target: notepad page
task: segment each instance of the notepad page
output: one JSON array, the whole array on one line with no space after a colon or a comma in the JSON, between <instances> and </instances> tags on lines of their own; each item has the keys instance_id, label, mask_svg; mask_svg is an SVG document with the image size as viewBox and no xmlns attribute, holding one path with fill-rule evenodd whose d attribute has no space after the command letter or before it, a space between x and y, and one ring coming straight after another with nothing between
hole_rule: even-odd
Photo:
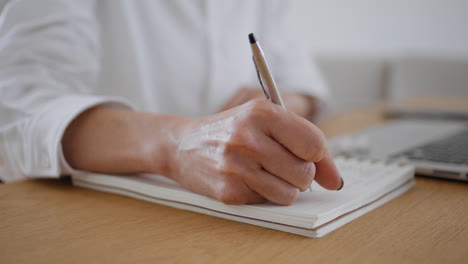
<instances>
[{"instance_id":1,"label":"notepad page","mask_svg":"<svg viewBox=\"0 0 468 264\"><path fill-rule=\"evenodd\" d=\"M394 175L398 175L399 171L404 170L408 167L397 163L388 163L381 161L374 161L366 159L353 159L341 157L338 157L334 159L338 171L345 181L345 187L347 190L352 189L356 191L361 191L378 182L385 183L383 177L394 177ZM314 181L308 191L319 192L329 191L324 188Z\"/></svg>"}]
</instances>

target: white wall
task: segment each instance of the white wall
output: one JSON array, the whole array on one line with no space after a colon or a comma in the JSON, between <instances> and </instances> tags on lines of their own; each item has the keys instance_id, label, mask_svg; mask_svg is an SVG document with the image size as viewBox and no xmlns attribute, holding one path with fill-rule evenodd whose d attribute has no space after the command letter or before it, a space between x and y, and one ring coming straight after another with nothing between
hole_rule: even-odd
<instances>
[{"instance_id":1,"label":"white wall","mask_svg":"<svg viewBox=\"0 0 468 264\"><path fill-rule=\"evenodd\" d=\"M403 53L448 54L468 56L468 0L357 0L351 1L329 0L296 0L300 3L297 11L299 21L306 38L314 48L315 53L331 55L352 54L367 54L390 55Z\"/></svg>"}]
</instances>

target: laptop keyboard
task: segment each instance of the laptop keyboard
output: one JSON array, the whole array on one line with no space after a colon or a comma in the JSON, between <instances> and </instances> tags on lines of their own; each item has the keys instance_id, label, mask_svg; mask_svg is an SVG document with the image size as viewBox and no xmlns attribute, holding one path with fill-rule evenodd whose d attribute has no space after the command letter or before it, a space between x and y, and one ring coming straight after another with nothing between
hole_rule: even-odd
<instances>
[{"instance_id":1,"label":"laptop keyboard","mask_svg":"<svg viewBox=\"0 0 468 264\"><path fill-rule=\"evenodd\" d=\"M418 146L392 156L392 158L403 158L416 161L429 161L445 163L457 164L461 164L468 165L468 129L461 132L439 140L434 141L424 145Z\"/></svg>"}]
</instances>

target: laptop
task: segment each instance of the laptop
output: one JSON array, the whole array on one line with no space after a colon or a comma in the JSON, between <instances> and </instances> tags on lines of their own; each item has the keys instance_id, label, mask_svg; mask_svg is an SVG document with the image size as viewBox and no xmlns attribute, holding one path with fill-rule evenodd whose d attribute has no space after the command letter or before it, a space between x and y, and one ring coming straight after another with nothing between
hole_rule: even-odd
<instances>
[{"instance_id":1,"label":"laptop","mask_svg":"<svg viewBox=\"0 0 468 264\"><path fill-rule=\"evenodd\" d=\"M468 181L468 120L420 119L404 118L406 119L399 119L352 134L333 138L329 140L329 144L331 151L334 155L340 155L400 162L413 164L416 168L416 173L421 175L463 181Z\"/></svg>"}]
</instances>

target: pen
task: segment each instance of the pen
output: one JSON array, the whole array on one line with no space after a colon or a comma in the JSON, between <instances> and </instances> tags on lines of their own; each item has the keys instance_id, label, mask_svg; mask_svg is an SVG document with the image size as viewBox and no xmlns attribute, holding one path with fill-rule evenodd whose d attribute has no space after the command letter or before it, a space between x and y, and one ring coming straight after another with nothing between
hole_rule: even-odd
<instances>
[{"instance_id":1,"label":"pen","mask_svg":"<svg viewBox=\"0 0 468 264\"><path fill-rule=\"evenodd\" d=\"M263 52L258 41L256 39L253 33L249 33L249 39L251 46L253 56L252 56L257 73L258 78L261 86L268 100L285 108L283 101L280 94L269 68ZM312 191L311 186L309 186L307 190ZM266 84L266 89L264 88Z\"/></svg>"},{"instance_id":2,"label":"pen","mask_svg":"<svg viewBox=\"0 0 468 264\"><path fill-rule=\"evenodd\" d=\"M285 108L284 104L278 89L277 88L274 80L269 68L263 52L258 41L256 39L253 33L248 34L252 52L253 56L252 56L257 73L258 78L261 86L268 100Z\"/></svg>"}]
</instances>

